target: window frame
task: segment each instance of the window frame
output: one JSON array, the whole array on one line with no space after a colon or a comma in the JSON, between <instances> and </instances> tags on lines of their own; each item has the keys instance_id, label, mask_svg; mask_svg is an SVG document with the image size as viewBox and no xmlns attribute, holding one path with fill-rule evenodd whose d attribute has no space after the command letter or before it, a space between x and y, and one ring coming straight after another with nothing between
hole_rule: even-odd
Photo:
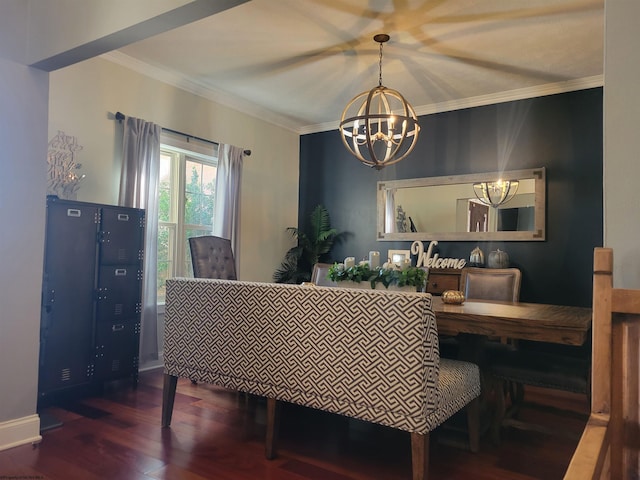
<instances>
[{"instance_id":1,"label":"window frame","mask_svg":"<svg viewBox=\"0 0 640 480\"><path fill-rule=\"evenodd\" d=\"M165 221L160 219L160 207L158 211L158 229L169 229L168 250L168 266L166 278L192 276L191 263L188 242L185 237L187 231L192 230L200 231L204 235L211 234L212 226L205 226L201 224L185 224L185 215L187 196L186 188L187 184L187 165L189 161L216 168L218 167L218 148L217 144L195 141L191 138L184 139L171 135L167 135L163 132L161 139L160 154L171 156L169 193L170 197L169 219ZM160 295L161 286L158 286L158 305L164 304L164 296ZM156 260L156 268L158 269L161 260L159 256ZM215 205L215 190L212 197Z\"/></svg>"}]
</instances>

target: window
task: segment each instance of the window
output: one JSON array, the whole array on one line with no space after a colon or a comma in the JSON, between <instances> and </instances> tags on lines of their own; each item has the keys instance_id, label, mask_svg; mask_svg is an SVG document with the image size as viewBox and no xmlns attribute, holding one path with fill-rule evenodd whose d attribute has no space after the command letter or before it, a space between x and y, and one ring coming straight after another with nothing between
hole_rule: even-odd
<instances>
[{"instance_id":1,"label":"window","mask_svg":"<svg viewBox=\"0 0 640 480\"><path fill-rule=\"evenodd\" d=\"M158 302L164 303L166 279L176 276L193 277L188 238L194 236L210 235L212 231L217 167L217 147L210 144L199 145L192 141L185 142L163 134L160 159L159 197L158 214L158 256L157 260Z\"/></svg>"}]
</instances>

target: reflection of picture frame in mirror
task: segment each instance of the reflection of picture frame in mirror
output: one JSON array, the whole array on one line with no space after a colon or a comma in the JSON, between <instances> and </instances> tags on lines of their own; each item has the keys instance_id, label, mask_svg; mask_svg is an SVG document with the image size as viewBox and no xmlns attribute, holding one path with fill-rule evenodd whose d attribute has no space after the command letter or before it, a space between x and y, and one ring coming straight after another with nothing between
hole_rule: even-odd
<instances>
[{"instance_id":1,"label":"reflection of picture frame in mirror","mask_svg":"<svg viewBox=\"0 0 640 480\"><path fill-rule=\"evenodd\" d=\"M389 249L387 256L387 261L393 263L400 265L406 260L410 259L410 250L395 250Z\"/></svg>"}]
</instances>

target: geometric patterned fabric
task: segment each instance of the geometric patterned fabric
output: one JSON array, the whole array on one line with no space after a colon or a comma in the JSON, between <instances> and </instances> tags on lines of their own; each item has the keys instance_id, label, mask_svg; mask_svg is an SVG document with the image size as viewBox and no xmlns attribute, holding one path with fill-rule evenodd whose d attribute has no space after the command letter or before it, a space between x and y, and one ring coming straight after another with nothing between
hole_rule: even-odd
<instances>
[{"instance_id":1,"label":"geometric patterned fabric","mask_svg":"<svg viewBox=\"0 0 640 480\"><path fill-rule=\"evenodd\" d=\"M440 360L436 321L429 294L237 281L175 278L167 280L164 345L165 373L303 405L413 432L424 433L431 431L481 393L478 367L474 364L452 360Z\"/></svg>"}]
</instances>

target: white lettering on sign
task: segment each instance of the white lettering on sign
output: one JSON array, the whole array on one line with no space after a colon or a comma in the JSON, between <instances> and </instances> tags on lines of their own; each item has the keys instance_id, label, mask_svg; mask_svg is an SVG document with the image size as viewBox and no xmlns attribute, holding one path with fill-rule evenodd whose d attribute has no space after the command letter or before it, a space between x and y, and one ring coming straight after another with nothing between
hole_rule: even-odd
<instances>
[{"instance_id":1,"label":"white lettering on sign","mask_svg":"<svg viewBox=\"0 0 640 480\"><path fill-rule=\"evenodd\" d=\"M454 258L440 258L438 253L433 254L433 248L439 243L436 241L431 241L425 254L423 242L418 241L414 241L410 250L412 255L417 255L416 267L423 266L429 268L447 268L462 269L466 264L466 260Z\"/></svg>"}]
</instances>

